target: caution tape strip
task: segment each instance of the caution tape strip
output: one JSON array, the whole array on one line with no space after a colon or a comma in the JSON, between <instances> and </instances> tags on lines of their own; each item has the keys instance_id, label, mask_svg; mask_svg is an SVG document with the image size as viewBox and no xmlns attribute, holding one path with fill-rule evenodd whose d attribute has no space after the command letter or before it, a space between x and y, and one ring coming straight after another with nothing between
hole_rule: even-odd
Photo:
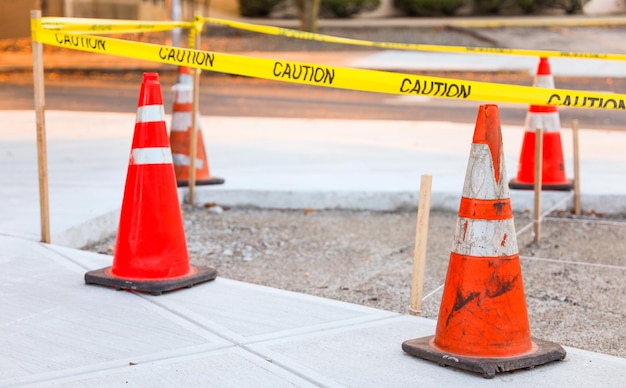
<instances>
[{"instance_id":1,"label":"caution tape strip","mask_svg":"<svg viewBox=\"0 0 626 388\"><path fill-rule=\"evenodd\" d=\"M168 31L177 28L190 28L195 24L191 22L148 21L123 20L99 19L91 18L74 18L52 17L44 17L40 19L42 28L48 30L76 33L95 33L99 34L118 33L132 33L149 32Z\"/></svg>"},{"instance_id":2,"label":"caution tape strip","mask_svg":"<svg viewBox=\"0 0 626 388\"><path fill-rule=\"evenodd\" d=\"M178 66L187 66L211 71L271 80L334 88L391 94L427 96L441 98L481 101L496 103L514 103L538 105L547 105L616 110L626 110L626 95L568 90L550 89L462 80L322 65L291 61L260 58L165 46L104 37L48 31L38 27L36 21L33 24L33 40L45 44L77 50L145 60Z\"/></svg>"},{"instance_id":3,"label":"caution tape strip","mask_svg":"<svg viewBox=\"0 0 626 388\"><path fill-rule=\"evenodd\" d=\"M622 16L599 17L573 16L570 15L566 17L547 17L535 16L531 17L491 18L478 19L466 18L447 18L439 23L439 25L463 28L487 28L510 27L553 27L557 26L570 27L586 27L609 26L617 26L626 25L626 17Z\"/></svg>"},{"instance_id":4,"label":"caution tape strip","mask_svg":"<svg viewBox=\"0 0 626 388\"><path fill-rule=\"evenodd\" d=\"M151 32L166 31L178 28L195 28L201 31L201 21L217 25L222 25L237 29L266 34L306 40L312 40L329 43L354 45L370 47L416 51L456 53L509 55L544 57L556 57L598 59L626 61L626 54L579 52L563 52L559 51L459 46L452 46L368 41L307 32L284 28L246 23L216 18L197 18L194 22L143 21L84 18L45 17L40 20L43 29L73 33L93 33L102 34ZM594 25L591 20L577 19L565 25ZM460 21L446 24L456 25L466 23L472 25L477 21ZM615 24L625 24L626 20L620 19L614 19ZM611 20L602 19L611 24ZM490 22L480 22L486 24Z\"/></svg>"},{"instance_id":5,"label":"caution tape strip","mask_svg":"<svg viewBox=\"0 0 626 388\"><path fill-rule=\"evenodd\" d=\"M418 44L369 41L308 32L272 26L252 24L208 17L203 19L208 23L226 26L237 29L266 34L306 40L312 40L322 42L401 50L434 52L455 53L510 55L544 57L557 57L614 60L626 61L626 54L620 54L542 50L476 47Z\"/></svg>"}]
</instances>

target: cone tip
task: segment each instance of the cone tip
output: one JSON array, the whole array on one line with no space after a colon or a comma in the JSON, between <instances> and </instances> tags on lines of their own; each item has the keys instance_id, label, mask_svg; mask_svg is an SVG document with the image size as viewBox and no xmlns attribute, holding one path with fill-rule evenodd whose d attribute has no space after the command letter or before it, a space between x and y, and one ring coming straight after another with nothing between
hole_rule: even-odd
<instances>
[{"instance_id":1,"label":"cone tip","mask_svg":"<svg viewBox=\"0 0 626 388\"><path fill-rule=\"evenodd\" d=\"M539 62L537 70L537 75L551 75L551 71L549 61L548 63L548 58L542 57Z\"/></svg>"},{"instance_id":2,"label":"cone tip","mask_svg":"<svg viewBox=\"0 0 626 388\"><path fill-rule=\"evenodd\" d=\"M541 106L535 105L530 105L528 111L529 114L547 114L554 113L558 112L558 107L554 105Z\"/></svg>"},{"instance_id":3,"label":"cone tip","mask_svg":"<svg viewBox=\"0 0 626 388\"><path fill-rule=\"evenodd\" d=\"M496 114L498 113L497 111L498 107L497 104L483 104L479 106L479 111L485 112L486 115L488 113L485 111L489 111L492 112ZM495 112L492 111L495 109Z\"/></svg>"},{"instance_id":4,"label":"cone tip","mask_svg":"<svg viewBox=\"0 0 626 388\"><path fill-rule=\"evenodd\" d=\"M473 141L475 143L488 143L499 140L501 141L501 137L497 134L500 132L500 124L498 106L494 104L483 104L485 105L480 105L477 119L475 129Z\"/></svg>"},{"instance_id":5,"label":"cone tip","mask_svg":"<svg viewBox=\"0 0 626 388\"><path fill-rule=\"evenodd\" d=\"M143 73L143 81L146 82L158 82L158 73L152 72L145 72L147 73Z\"/></svg>"},{"instance_id":6,"label":"cone tip","mask_svg":"<svg viewBox=\"0 0 626 388\"><path fill-rule=\"evenodd\" d=\"M143 81L141 85L140 94L139 96L138 107L149 105L163 105L160 84L158 80L158 73L154 72L147 72L143 74Z\"/></svg>"},{"instance_id":7,"label":"cone tip","mask_svg":"<svg viewBox=\"0 0 626 388\"><path fill-rule=\"evenodd\" d=\"M492 159L494 167L495 181L499 182L501 173L500 170L500 161L502 150L502 138L499 115L498 106L494 104L483 104L485 105L480 105L473 138L473 144L487 144L492 154Z\"/></svg>"}]
</instances>

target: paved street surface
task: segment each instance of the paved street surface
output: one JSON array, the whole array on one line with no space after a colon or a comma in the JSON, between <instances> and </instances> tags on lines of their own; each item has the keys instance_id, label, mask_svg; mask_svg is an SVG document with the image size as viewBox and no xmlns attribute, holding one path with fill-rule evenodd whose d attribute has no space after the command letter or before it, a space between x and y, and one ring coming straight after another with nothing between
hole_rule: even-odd
<instances>
[{"instance_id":1,"label":"paved street surface","mask_svg":"<svg viewBox=\"0 0 626 388\"><path fill-rule=\"evenodd\" d=\"M204 72L201 80L200 101L200 111L207 116L248 117L273 117L323 119L427 121L447 121L459 123L470 123L475 119L477 102L469 101L354 91L295 84ZM110 112L131 113L135 110L137 89L141 81L141 71L114 74L52 73L46 79L46 101L48 110L66 110L90 112ZM577 120L581 128L625 131L623 111L610 110L560 108L562 127L570 129L573 120ZM0 83L0 110L29 110L33 105L32 73L14 73ZM560 89L589 90L619 93L626 88L626 78L586 77L556 77L555 82ZM525 72L517 73L456 72L431 75L448 78L458 78L508 84L531 85L534 76ZM499 104L501 123L511 125L523 124L529 106L520 104ZM170 88L176 81L176 68L160 74L166 112L171 113L174 95Z\"/></svg>"}]
</instances>

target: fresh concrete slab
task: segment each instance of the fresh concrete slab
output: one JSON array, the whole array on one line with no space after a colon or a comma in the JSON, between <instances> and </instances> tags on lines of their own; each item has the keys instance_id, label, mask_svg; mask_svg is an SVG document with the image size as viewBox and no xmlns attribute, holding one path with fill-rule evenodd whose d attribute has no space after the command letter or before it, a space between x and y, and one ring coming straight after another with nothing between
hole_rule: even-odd
<instances>
[{"instance_id":1,"label":"fresh concrete slab","mask_svg":"<svg viewBox=\"0 0 626 388\"><path fill-rule=\"evenodd\" d=\"M3 249L0 253L0 263L5 279L0 286L2 317L2 361L0 365L0 385L11 383L26 383L73 374L99 370L178 354L226 347L229 343L220 337L201 329L167 310L159 308L149 301L134 294L84 285L84 268L78 263L85 254L65 250L62 255L40 243L8 237L0 237Z\"/></svg>"},{"instance_id":2,"label":"fresh concrete slab","mask_svg":"<svg viewBox=\"0 0 626 388\"><path fill-rule=\"evenodd\" d=\"M258 356L239 348L233 348L223 349L173 357L159 360L128 364L92 373L79 374L29 385L33 387L109 387L120 386L143 387L230 387L234 388L247 387L316 387L317 385L297 375L285 370Z\"/></svg>"},{"instance_id":3,"label":"fresh concrete slab","mask_svg":"<svg viewBox=\"0 0 626 388\"><path fill-rule=\"evenodd\" d=\"M231 341L246 344L275 338L288 337L316 330L327 330L334 327L351 326L364 322L383 319L397 314L356 305L351 305L302 294L282 291L221 278L214 281L215 287L196 287L184 293L170 293L161 298L155 298L153 302L169 310L191 318L199 324L209 328Z\"/></svg>"},{"instance_id":4,"label":"fresh concrete slab","mask_svg":"<svg viewBox=\"0 0 626 388\"><path fill-rule=\"evenodd\" d=\"M435 322L417 317L399 316L389 319L365 324L352 328L343 328L302 336L298 338L287 338L253 345L252 349L288 369L301 371L311 378L330 386L379 387L383 386L454 387L500 387L504 385L512 387L547 386L555 387L570 386L584 386L583 379L593 386L619 386L626 375L626 360L619 358L568 348L568 354L565 360L530 369L497 375L493 380L484 379L474 374L440 366L405 354L400 347L403 341L434 334Z\"/></svg>"},{"instance_id":5,"label":"fresh concrete slab","mask_svg":"<svg viewBox=\"0 0 626 388\"><path fill-rule=\"evenodd\" d=\"M218 278L212 282L156 297L83 284L84 271L111 263L111 257L64 247L46 245L19 238L0 237L0 242L5 249L0 255L0 265L8 279L0 286L0 308L5 318L1 339L4 351L0 359L0 386L110 386L130 384L137 387L170 386L268 387L283 386L433 386L499 386L504 383L515 388L535 385L584 387L593 385L618 386L626 376L626 359L568 348L566 360L533 369L498 375L493 380L447 368L406 355L401 350L402 341L433 334L436 321Z\"/></svg>"},{"instance_id":6,"label":"fresh concrete slab","mask_svg":"<svg viewBox=\"0 0 626 388\"><path fill-rule=\"evenodd\" d=\"M61 237L66 230L120 208L135 118L129 114L124 115L104 113L48 111L46 117L48 187L51 231L53 241L70 245L72 241L61 241ZM15 233L35 239L40 238L39 194L35 115L33 111L2 111L0 118L6 124L0 128L0 136L3 140L0 144L0 193L4 199L0 205L0 232ZM76 241L78 247L91 239L84 227L82 233L87 236L81 241Z\"/></svg>"},{"instance_id":7,"label":"fresh concrete slab","mask_svg":"<svg viewBox=\"0 0 626 388\"><path fill-rule=\"evenodd\" d=\"M433 122L332 120L202 117L202 127L212 174L227 179L224 185L197 188L196 203L217 202L224 205L284 208L330 208L388 210L416 207L421 174L433 175L433 208L456 211L466 169L474 124ZM54 243L78 248L112 233L117 226L135 118L133 114L52 111L46 113L51 235ZM40 235L39 195L34 115L31 111L0 112L0 119L9 124L0 128L0 190L3 200L0 204L0 233L38 240ZM582 129L580 133L581 155L581 184L583 208L603 212L626 211L626 204L620 198L626 194L626 157L622 150L626 134L621 132ZM505 156L509 179L516 175L524 129L517 126L502 126ZM573 175L571 131L563 128L561 135L568 177ZM571 203L566 194L545 192L543 196L544 210L554 206L564 208ZM533 209L532 193L511 191L514 210ZM180 189L181 199L188 191Z\"/></svg>"}]
</instances>

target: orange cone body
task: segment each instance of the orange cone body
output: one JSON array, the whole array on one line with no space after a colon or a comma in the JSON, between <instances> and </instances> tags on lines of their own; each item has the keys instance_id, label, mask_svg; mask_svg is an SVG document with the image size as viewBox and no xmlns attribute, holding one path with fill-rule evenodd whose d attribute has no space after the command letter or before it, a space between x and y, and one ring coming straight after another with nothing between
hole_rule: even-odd
<instances>
[{"instance_id":1,"label":"orange cone body","mask_svg":"<svg viewBox=\"0 0 626 388\"><path fill-rule=\"evenodd\" d=\"M160 86L157 73L145 73L138 104L137 115L128 168L120 219L112 267L86 273L85 278L87 283L106 285L122 289L148 291L156 294L173 289L190 286L197 283L215 278L215 270L211 268L201 268L190 265L170 149L164 118L164 112Z\"/></svg>"},{"instance_id":2,"label":"orange cone body","mask_svg":"<svg viewBox=\"0 0 626 388\"><path fill-rule=\"evenodd\" d=\"M149 75L144 81L144 86L141 90L122 207L117 239L112 270L112 274L120 277L143 278L158 278L182 276L189 272L188 255L173 167L164 117L163 104L159 84Z\"/></svg>"},{"instance_id":3,"label":"orange cone body","mask_svg":"<svg viewBox=\"0 0 626 388\"><path fill-rule=\"evenodd\" d=\"M451 253L436 329L435 336L406 341L402 347L407 353L443 364L481 373L486 377L493 377L496 372L524 368L562 359L565 355L564 350L558 345L531 338L513 216L506 175L498 110L496 105L483 105L479 111L456 226L453 249Z\"/></svg>"},{"instance_id":4,"label":"orange cone body","mask_svg":"<svg viewBox=\"0 0 626 388\"><path fill-rule=\"evenodd\" d=\"M567 179L565 172L565 167L560 132L561 124L557 106L542 106L530 105L525 122L525 132L523 140L517 176L509 184L512 189L533 189L535 177L535 155L536 139L535 132L537 128L542 129L543 136L542 167L542 188L548 190L570 190L574 187L572 181ZM533 86L552 89L555 87L549 63L547 58L541 58L538 66L537 73Z\"/></svg>"},{"instance_id":5,"label":"orange cone body","mask_svg":"<svg viewBox=\"0 0 626 388\"><path fill-rule=\"evenodd\" d=\"M473 356L497 357L528 352L532 347L512 211L505 175L499 119L496 106L487 106L478 115L467 173L456 226L454 247L451 253L435 338L433 344L444 351ZM484 172L484 177L476 175L477 171ZM487 110L496 110L496 114Z\"/></svg>"},{"instance_id":6,"label":"orange cone body","mask_svg":"<svg viewBox=\"0 0 626 388\"><path fill-rule=\"evenodd\" d=\"M185 67L179 67L179 75L177 84L173 87L175 94L175 100L173 106L172 122L170 134L170 141L176 178L178 186L187 186L189 182L190 168L190 145L193 109L193 79L190 74L189 68ZM196 136L195 185L201 185L220 184L224 183L224 179L215 177L211 177L202 134L200 115L197 113L196 120L197 125Z\"/></svg>"}]
</instances>

